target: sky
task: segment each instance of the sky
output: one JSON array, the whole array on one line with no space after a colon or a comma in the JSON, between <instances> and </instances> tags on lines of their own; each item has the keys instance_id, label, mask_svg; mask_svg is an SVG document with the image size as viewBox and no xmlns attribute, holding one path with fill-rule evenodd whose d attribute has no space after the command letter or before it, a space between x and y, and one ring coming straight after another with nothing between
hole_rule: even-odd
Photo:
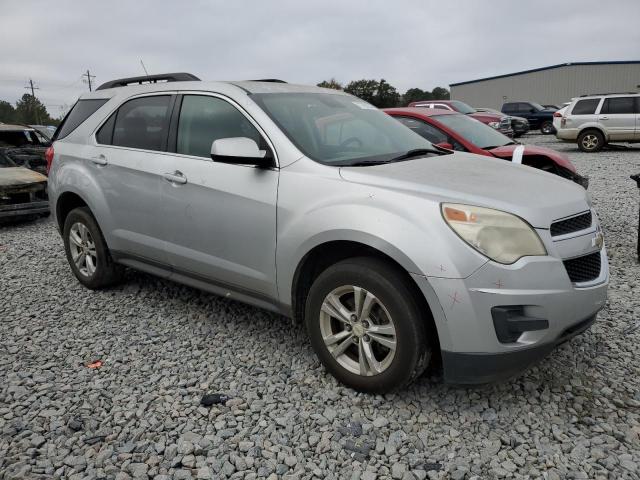
<instances>
[{"instance_id":1,"label":"sky","mask_svg":"<svg viewBox=\"0 0 640 480\"><path fill-rule=\"evenodd\" d=\"M640 0L538 0L534 2L518 0L335 0L310 1L294 0L109 0L0 0L0 99L13 103L29 90L25 89L30 78L38 88L35 93L54 117L63 114L88 87L81 75L90 69L94 86L115 78L144 75L142 61L149 73L188 71L205 80L235 80L278 77L292 83L313 84L332 77L344 84L360 78L385 79L402 93L412 86L428 90L462 81L562 63L584 61L640 60Z\"/></svg>"}]
</instances>

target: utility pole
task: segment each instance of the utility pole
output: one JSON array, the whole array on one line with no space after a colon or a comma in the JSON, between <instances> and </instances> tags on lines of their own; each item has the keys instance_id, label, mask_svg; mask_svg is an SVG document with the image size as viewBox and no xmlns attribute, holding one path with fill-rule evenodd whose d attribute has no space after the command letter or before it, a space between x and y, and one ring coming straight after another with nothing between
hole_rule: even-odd
<instances>
[{"instance_id":1,"label":"utility pole","mask_svg":"<svg viewBox=\"0 0 640 480\"><path fill-rule=\"evenodd\" d=\"M30 77L29 81L29 85L24 87L26 89L31 90L32 99L31 106L35 111L36 121L37 124L40 124L40 120L39 115L37 111L37 109L35 109L35 90L40 88L39 87L35 87L32 79Z\"/></svg>"},{"instance_id":2,"label":"utility pole","mask_svg":"<svg viewBox=\"0 0 640 480\"><path fill-rule=\"evenodd\" d=\"M94 76L96 75L91 75L89 69L88 71L87 69L86 74L81 75L84 77L86 76L89 89L89 91L92 91L92 86L91 79L96 77Z\"/></svg>"}]
</instances>

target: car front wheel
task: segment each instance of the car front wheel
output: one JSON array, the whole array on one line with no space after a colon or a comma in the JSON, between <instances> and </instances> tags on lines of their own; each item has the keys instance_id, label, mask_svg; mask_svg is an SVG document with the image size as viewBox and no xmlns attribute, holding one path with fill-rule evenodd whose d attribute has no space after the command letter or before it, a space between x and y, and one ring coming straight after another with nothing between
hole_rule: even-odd
<instances>
[{"instance_id":1,"label":"car front wheel","mask_svg":"<svg viewBox=\"0 0 640 480\"><path fill-rule=\"evenodd\" d=\"M101 231L95 219L87 207L73 209L67 216L64 223L63 235L66 255L72 271L81 284L90 289L96 289L112 285L121 279L122 267L114 263L112 259Z\"/></svg>"},{"instance_id":2,"label":"car front wheel","mask_svg":"<svg viewBox=\"0 0 640 480\"><path fill-rule=\"evenodd\" d=\"M431 357L424 314L420 310L406 278L399 270L381 260L363 257L345 260L330 267L318 276L311 287L306 304L305 321L312 346L326 369L337 379L349 387L365 392L384 393L404 386L420 375L425 370Z\"/></svg>"},{"instance_id":3,"label":"car front wheel","mask_svg":"<svg viewBox=\"0 0 640 480\"><path fill-rule=\"evenodd\" d=\"M578 146L581 151L590 153L600 151L603 147L605 142L604 137L599 131L595 130L588 130L580 133L578 137Z\"/></svg>"}]
</instances>

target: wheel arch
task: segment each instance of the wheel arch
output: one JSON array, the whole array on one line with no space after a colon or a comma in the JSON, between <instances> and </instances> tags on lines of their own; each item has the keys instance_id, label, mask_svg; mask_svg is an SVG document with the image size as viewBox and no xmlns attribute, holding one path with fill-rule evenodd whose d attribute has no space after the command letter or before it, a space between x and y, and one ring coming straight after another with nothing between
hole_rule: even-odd
<instances>
[{"instance_id":1,"label":"wheel arch","mask_svg":"<svg viewBox=\"0 0 640 480\"><path fill-rule=\"evenodd\" d=\"M91 211L91 208L86 200L82 196L75 192L71 191L65 191L58 196L55 208L56 220L61 233L63 230L66 217L73 209L81 207L88 207Z\"/></svg>"},{"instance_id":2,"label":"wheel arch","mask_svg":"<svg viewBox=\"0 0 640 480\"><path fill-rule=\"evenodd\" d=\"M347 258L360 257L370 257L380 259L399 271L405 278L410 289L421 311L426 312L425 319L427 323L428 337L432 345L435 354L439 355L440 349L438 332L432 308L418 285L410 274L415 266L409 259L403 256L394 258L393 252L384 251L368 242L350 239L330 240L317 244L306 253L297 264L291 283L291 313L295 323L302 323L304 315L306 301L311 285L320 273L330 266Z\"/></svg>"},{"instance_id":3,"label":"wheel arch","mask_svg":"<svg viewBox=\"0 0 640 480\"><path fill-rule=\"evenodd\" d=\"M584 126L579 130L576 138L577 138L584 133L588 131L593 130L597 131L602 135L605 140L605 142L608 141L608 136L606 132L600 125L592 124L588 124Z\"/></svg>"}]
</instances>

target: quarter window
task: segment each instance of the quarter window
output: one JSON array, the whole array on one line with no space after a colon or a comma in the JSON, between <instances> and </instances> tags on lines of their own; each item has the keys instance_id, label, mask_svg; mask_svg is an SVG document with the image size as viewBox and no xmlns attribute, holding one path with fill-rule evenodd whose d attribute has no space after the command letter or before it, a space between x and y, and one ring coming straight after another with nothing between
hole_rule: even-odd
<instances>
[{"instance_id":1,"label":"quarter window","mask_svg":"<svg viewBox=\"0 0 640 480\"><path fill-rule=\"evenodd\" d=\"M163 151L168 128L170 96L168 95L142 97L130 100L122 105L118 110L113 121L113 135L109 142L111 118L101 128L96 137L99 143L109 144L117 146L159 151Z\"/></svg>"},{"instance_id":2,"label":"quarter window","mask_svg":"<svg viewBox=\"0 0 640 480\"><path fill-rule=\"evenodd\" d=\"M197 95L187 95L183 98L178 126L176 152L182 154L210 158L212 143L218 139L234 137L247 137L253 139L261 148L265 149L265 144L259 132L247 118L233 106L226 101L216 97Z\"/></svg>"},{"instance_id":3,"label":"quarter window","mask_svg":"<svg viewBox=\"0 0 640 480\"><path fill-rule=\"evenodd\" d=\"M598 105L600 101L599 97L594 99L587 99L579 100L574 106L571 113L573 115L587 115L594 114Z\"/></svg>"},{"instance_id":4,"label":"quarter window","mask_svg":"<svg viewBox=\"0 0 640 480\"><path fill-rule=\"evenodd\" d=\"M613 97L611 98L606 98L600 113L603 114L633 114L635 111L635 97Z\"/></svg>"},{"instance_id":5,"label":"quarter window","mask_svg":"<svg viewBox=\"0 0 640 480\"><path fill-rule=\"evenodd\" d=\"M87 99L85 100L80 100L76 103L60 125L59 126L54 135L54 140L58 140L67 136L94 113L109 100L107 99Z\"/></svg>"}]
</instances>

